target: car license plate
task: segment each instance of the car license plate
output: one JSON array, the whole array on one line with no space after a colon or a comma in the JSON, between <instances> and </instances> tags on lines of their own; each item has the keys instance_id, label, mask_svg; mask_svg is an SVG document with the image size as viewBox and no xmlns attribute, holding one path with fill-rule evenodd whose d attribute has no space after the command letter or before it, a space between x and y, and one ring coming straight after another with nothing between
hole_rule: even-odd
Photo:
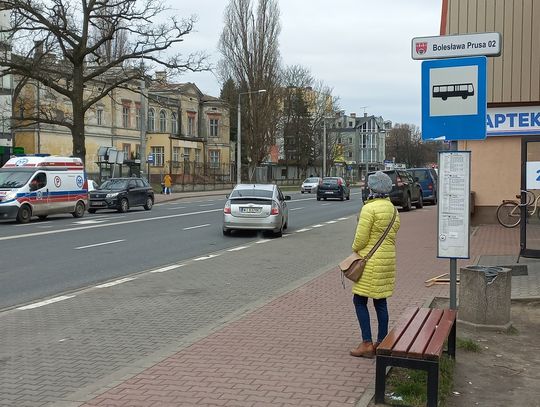
<instances>
[{"instance_id":1,"label":"car license plate","mask_svg":"<svg viewBox=\"0 0 540 407\"><path fill-rule=\"evenodd\" d=\"M258 213L262 210L260 208L248 207L242 207L241 210L242 213Z\"/></svg>"},{"instance_id":2,"label":"car license plate","mask_svg":"<svg viewBox=\"0 0 540 407\"><path fill-rule=\"evenodd\" d=\"M331 191L326 191L325 194L333 194L333 192Z\"/></svg>"},{"instance_id":3,"label":"car license plate","mask_svg":"<svg viewBox=\"0 0 540 407\"><path fill-rule=\"evenodd\" d=\"M90 206L104 206L105 204L105 202L101 201L91 201Z\"/></svg>"}]
</instances>

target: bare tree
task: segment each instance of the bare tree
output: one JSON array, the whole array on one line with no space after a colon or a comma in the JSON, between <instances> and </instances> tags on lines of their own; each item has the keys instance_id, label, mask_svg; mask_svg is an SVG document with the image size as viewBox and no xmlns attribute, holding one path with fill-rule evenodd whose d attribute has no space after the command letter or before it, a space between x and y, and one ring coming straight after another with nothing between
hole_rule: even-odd
<instances>
[{"instance_id":1,"label":"bare tree","mask_svg":"<svg viewBox=\"0 0 540 407\"><path fill-rule=\"evenodd\" d=\"M437 155L438 151L443 150L445 145L441 142L431 142L423 143L421 137L421 132L417 126L410 124L396 124L390 131L386 139L386 152L387 158L393 158L398 163L404 163L408 167L422 167L430 163L437 162Z\"/></svg>"},{"instance_id":2,"label":"bare tree","mask_svg":"<svg viewBox=\"0 0 540 407\"><path fill-rule=\"evenodd\" d=\"M278 37L280 32L278 0L259 0L255 13L253 9L252 0L231 0L225 12L224 23L224 28L220 38L219 49L222 55L221 68L221 75L226 78L233 78L240 92L249 92L263 89L267 91L262 94L247 94L241 98L242 116L242 152L246 154L243 161L247 161L250 167L261 164L268 155L270 147L274 144L280 116L279 108L280 92L280 59Z\"/></svg>"},{"instance_id":3,"label":"bare tree","mask_svg":"<svg viewBox=\"0 0 540 407\"><path fill-rule=\"evenodd\" d=\"M71 109L60 114L47 113L26 117L29 124L38 122L62 125L70 129L73 141L73 155L85 159L85 114L94 104L117 88L128 87L136 91L132 84L137 80L148 77L148 71L158 66L172 75L188 70L193 71L208 69L205 55L196 53L184 57L179 53L174 53L169 49L183 41L192 30L195 22L194 17L179 20L173 15L160 24L153 22L163 18L168 10L160 0L56 0L51 4L38 0L5 0L0 3L0 9L11 12L11 26L3 30L13 47L12 58L1 58L2 75L12 75L20 80L14 91L15 98L28 81L39 83L53 94L71 103ZM119 46L114 51L113 44Z\"/></svg>"}]
</instances>

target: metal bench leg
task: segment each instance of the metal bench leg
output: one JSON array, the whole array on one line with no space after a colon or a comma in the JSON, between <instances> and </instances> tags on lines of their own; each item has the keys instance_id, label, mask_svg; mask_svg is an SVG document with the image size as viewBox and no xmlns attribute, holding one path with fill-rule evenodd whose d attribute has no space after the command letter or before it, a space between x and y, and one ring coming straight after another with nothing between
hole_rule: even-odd
<instances>
[{"instance_id":1,"label":"metal bench leg","mask_svg":"<svg viewBox=\"0 0 540 407\"><path fill-rule=\"evenodd\" d=\"M455 359L456 349L456 322L454 319L454 322L448 338L448 354L451 358Z\"/></svg>"},{"instance_id":2,"label":"metal bench leg","mask_svg":"<svg viewBox=\"0 0 540 407\"><path fill-rule=\"evenodd\" d=\"M428 373L427 382L427 407L437 407L438 399L438 392L439 370L439 363L432 363L434 364L429 364L427 372Z\"/></svg>"},{"instance_id":3,"label":"metal bench leg","mask_svg":"<svg viewBox=\"0 0 540 407\"><path fill-rule=\"evenodd\" d=\"M375 402L376 404L380 403L384 403L385 393L385 386L386 372L387 362L386 358L381 356L376 356L376 372L375 395Z\"/></svg>"}]
</instances>

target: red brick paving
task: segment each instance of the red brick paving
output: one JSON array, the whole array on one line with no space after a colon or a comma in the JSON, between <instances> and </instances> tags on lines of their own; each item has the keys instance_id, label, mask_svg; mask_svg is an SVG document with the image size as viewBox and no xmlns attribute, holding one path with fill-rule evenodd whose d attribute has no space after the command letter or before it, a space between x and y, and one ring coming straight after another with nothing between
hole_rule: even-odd
<instances>
[{"instance_id":1,"label":"red brick paving","mask_svg":"<svg viewBox=\"0 0 540 407\"><path fill-rule=\"evenodd\" d=\"M348 351L359 342L359 331L352 307L350 289L343 290L336 270L331 270L314 280L266 305L168 358L85 404L89 406L312 406L353 406L374 379L374 361L350 357ZM449 260L436 258L436 206L401 214L402 223L398 238L398 275L395 293L389 301L391 324L406 306L422 306L431 296L448 297L448 285L425 286L424 282L429 278L448 272ZM471 244L472 259L461 262L468 265L480 254L518 254L519 230L492 225L474 228Z\"/></svg>"}]
</instances>

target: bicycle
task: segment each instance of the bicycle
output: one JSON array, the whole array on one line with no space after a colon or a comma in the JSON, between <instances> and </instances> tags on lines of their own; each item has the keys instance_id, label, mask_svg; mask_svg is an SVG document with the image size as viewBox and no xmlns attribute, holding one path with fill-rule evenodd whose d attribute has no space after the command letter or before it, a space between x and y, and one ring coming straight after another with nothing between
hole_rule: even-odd
<instances>
[{"instance_id":1,"label":"bicycle","mask_svg":"<svg viewBox=\"0 0 540 407\"><path fill-rule=\"evenodd\" d=\"M536 213L540 221L540 209L539 207L540 195L537 197L532 191L522 190L521 193L526 193L526 203L522 204L515 200L503 200L502 204L499 205L497 209L497 220L503 227L512 228L518 226L521 221L521 207L526 206L527 208L527 217L532 216ZM521 198L521 195L516 195L516 198Z\"/></svg>"}]
</instances>

